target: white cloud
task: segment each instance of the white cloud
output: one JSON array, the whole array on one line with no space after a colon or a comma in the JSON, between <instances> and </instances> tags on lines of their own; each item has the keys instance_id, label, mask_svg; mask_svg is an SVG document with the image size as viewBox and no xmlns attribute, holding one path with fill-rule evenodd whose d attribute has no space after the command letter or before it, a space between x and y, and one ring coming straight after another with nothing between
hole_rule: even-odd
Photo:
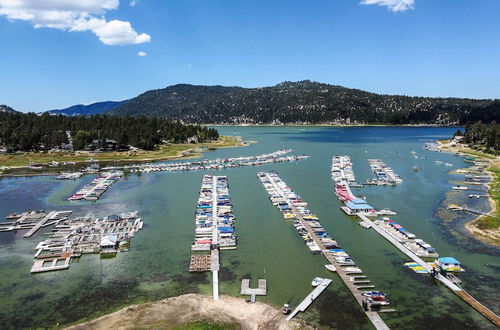
<instances>
[{"instance_id":1,"label":"white cloud","mask_svg":"<svg viewBox=\"0 0 500 330\"><path fill-rule=\"evenodd\" d=\"M375 5L384 6L388 7L389 10L395 12L401 11L405 11L410 9L414 9L414 0L362 0L360 4L369 5Z\"/></svg>"},{"instance_id":2,"label":"white cloud","mask_svg":"<svg viewBox=\"0 0 500 330\"><path fill-rule=\"evenodd\" d=\"M192 64L187 64L188 69L189 68L192 68Z\"/></svg>"},{"instance_id":3,"label":"white cloud","mask_svg":"<svg viewBox=\"0 0 500 330\"><path fill-rule=\"evenodd\" d=\"M131 0L129 4L130 4L131 7L135 7L136 5L139 1L140 0Z\"/></svg>"},{"instance_id":4,"label":"white cloud","mask_svg":"<svg viewBox=\"0 0 500 330\"><path fill-rule=\"evenodd\" d=\"M109 10L114 10L118 8L119 4L119 0L74 0L70 1L66 0L0 0L0 16L6 16L8 19L28 21L36 28L54 28L69 31L91 31L98 37L101 42L107 45L120 45L137 44L149 42L151 37L145 33L138 34L128 21L116 20L107 21L103 15Z\"/></svg>"},{"instance_id":5,"label":"white cloud","mask_svg":"<svg viewBox=\"0 0 500 330\"><path fill-rule=\"evenodd\" d=\"M141 57L147 56L147 53L143 51L140 51L136 54Z\"/></svg>"}]
</instances>

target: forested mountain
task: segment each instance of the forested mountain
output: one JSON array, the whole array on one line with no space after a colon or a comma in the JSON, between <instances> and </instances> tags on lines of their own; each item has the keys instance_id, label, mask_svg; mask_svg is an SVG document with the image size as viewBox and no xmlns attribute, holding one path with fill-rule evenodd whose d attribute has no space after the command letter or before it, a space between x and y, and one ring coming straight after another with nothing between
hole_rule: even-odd
<instances>
[{"instance_id":1,"label":"forested mountain","mask_svg":"<svg viewBox=\"0 0 500 330\"><path fill-rule=\"evenodd\" d=\"M218 130L192 125L187 125L162 118L156 118L94 115L89 117L78 116L70 117L59 115L51 115L47 113L41 115L33 114L0 112L0 146L15 150L41 150L51 148L59 148L70 142L68 137L72 138L72 146L74 150L80 150L86 148L90 145L105 145L108 139L112 139L117 145L124 146L129 145L148 150L154 149L158 144L165 142L186 142L190 137L197 136L199 142L218 139Z\"/></svg>"},{"instance_id":2,"label":"forested mountain","mask_svg":"<svg viewBox=\"0 0 500 330\"><path fill-rule=\"evenodd\" d=\"M111 101L99 102L87 105L79 104L63 109L46 111L49 113L52 114L61 114L67 116L88 116L96 114L102 114L107 112L127 102L129 100L124 100L122 101Z\"/></svg>"},{"instance_id":3,"label":"forested mountain","mask_svg":"<svg viewBox=\"0 0 500 330\"><path fill-rule=\"evenodd\" d=\"M177 119L190 123L225 124L313 123L346 124L352 123L365 124L462 124L479 120L487 122L500 118L500 100L478 100L454 98L435 98L381 95L354 89L308 81L285 82L272 87L252 88L214 86L199 86L183 84L146 92L107 113L118 115L139 115Z\"/></svg>"},{"instance_id":4,"label":"forested mountain","mask_svg":"<svg viewBox=\"0 0 500 330\"><path fill-rule=\"evenodd\" d=\"M6 105L0 105L0 113L16 113L17 111L10 107Z\"/></svg>"}]
</instances>

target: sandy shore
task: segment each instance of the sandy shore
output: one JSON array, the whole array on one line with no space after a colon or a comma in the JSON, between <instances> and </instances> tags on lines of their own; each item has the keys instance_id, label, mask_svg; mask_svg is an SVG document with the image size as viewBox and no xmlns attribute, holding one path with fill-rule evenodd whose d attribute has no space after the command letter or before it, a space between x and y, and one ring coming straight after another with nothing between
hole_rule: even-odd
<instances>
[{"instance_id":1,"label":"sandy shore","mask_svg":"<svg viewBox=\"0 0 500 330\"><path fill-rule=\"evenodd\" d=\"M198 321L208 321L219 324L238 323L242 329L313 329L304 326L302 321L295 321L287 322L280 310L269 305L258 302L254 304L248 303L243 299L227 296L221 296L219 301L213 301L212 297L196 294L188 294L155 302L130 306L113 313L88 322L72 326L66 329L78 330L97 329L166 329Z\"/></svg>"},{"instance_id":2,"label":"sandy shore","mask_svg":"<svg viewBox=\"0 0 500 330\"><path fill-rule=\"evenodd\" d=\"M489 192L492 188L491 185L495 174L488 170L493 166L500 167L500 157L495 157L490 159L479 156L475 156L462 152L465 150L475 151L466 146L460 145L451 145L450 141L446 142L438 141L438 148L444 152L458 153L465 156L472 156L477 158L481 158L482 161L487 161L489 164L485 171L493 178L487 185L488 189L488 198L490 209L488 213L489 216L493 216L497 210L497 206L495 201ZM500 229L483 229L478 227L481 219L486 216L482 215L465 224L465 228L469 234L482 241L483 242L497 246L500 246Z\"/></svg>"}]
</instances>

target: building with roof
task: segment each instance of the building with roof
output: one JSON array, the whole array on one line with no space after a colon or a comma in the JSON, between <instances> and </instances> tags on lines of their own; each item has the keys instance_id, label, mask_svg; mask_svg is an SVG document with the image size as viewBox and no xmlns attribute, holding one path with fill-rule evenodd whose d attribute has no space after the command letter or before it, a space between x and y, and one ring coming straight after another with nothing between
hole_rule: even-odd
<instances>
[{"instance_id":1,"label":"building with roof","mask_svg":"<svg viewBox=\"0 0 500 330\"><path fill-rule=\"evenodd\" d=\"M463 272L464 270L461 266L460 262L456 259L452 257L440 257L442 258L438 258L435 262L438 267L440 267L441 270L449 272Z\"/></svg>"}]
</instances>

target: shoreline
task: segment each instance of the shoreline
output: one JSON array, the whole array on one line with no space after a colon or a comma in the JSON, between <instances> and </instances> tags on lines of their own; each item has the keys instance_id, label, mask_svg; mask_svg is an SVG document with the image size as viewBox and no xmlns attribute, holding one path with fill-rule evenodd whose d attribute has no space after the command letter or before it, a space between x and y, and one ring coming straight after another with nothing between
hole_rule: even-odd
<instances>
[{"instance_id":1,"label":"shoreline","mask_svg":"<svg viewBox=\"0 0 500 330\"><path fill-rule=\"evenodd\" d=\"M106 164L114 164L135 163L161 161L176 160L194 159L202 157L205 152L227 148L245 147L257 142L253 141L245 141L239 136L224 136L217 141L206 143L202 143L194 145L182 144L176 144L175 147L182 146L190 146L190 148L183 150L178 150L175 155L167 155L155 157L147 156L147 152L144 158L138 158L126 159L117 157L116 159L95 159L101 156L109 156L109 154L103 153L80 153L74 157L85 155L86 158L93 158L96 162ZM0 169L0 177L17 177L46 176L55 175L60 172L65 170L72 169L94 163L83 160L74 161L69 157L64 161L69 162L74 162L74 164L68 164L62 165L52 168L47 166L41 170L32 170L29 165L17 166L4 166L8 169ZM18 171L22 173L3 173L4 171ZM55 154L55 156L61 156L61 154ZM29 172L31 170L40 172ZM200 148L207 148L201 151Z\"/></svg>"},{"instance_id":2,"label":"shoreline","mask_svg":"<svg viewBox=\"0 0 500 330\"><path fill-rule=\"evenodd\" d=\"M485 168L485 172L491 176L491 180L486 184L487 188L488 203L490 209L487 215L479 215L473 219L465 223L464 226L466 232L481 242L495 246L500 248L500 229L498 228L493 229L479 228L480 222L487 217L495 217L495 215L498 211L498 207L497 203L493 198L491 194L492 186L495 179L495 174L492 170L493 167L497 166L500 161L499 157L496 157L492 155L484 156L478 155L479 152L466 146L458 144L454 146L450 146L451 140L445 140L449 142L438 140L437 142L439 151L440 150L447 153L457 153L463 156L469 156L477 158L488 163L487 167ZM473 154L466 153L467 150L473 153Z\"/></svg>"},{"instance_id":3,"label":"shoreline","mask_svg":"<svg viewBox=\"0 0 500 330\"><path fill-rule=\"evenodd\" d=\"M236 324L242 329L277 329L281 330L298 329L313 329L298 319L288 322L280 309L261 302L247 303L244 299L224 295L216 302L211 296L198 294L186 294L153 302L130 305L110 314L105 315L95 319L67 327L68 330L107 329L169 328L188 325L195 322L207 322L224 325L231 324Z\"/></svg>"},{"instance_id":4,"label":"shoreline","mask_svg":"<svg viewBox=\"0 0 500 330\"><path fill-rule=\"evenodd\" d=\"M333 124L329 123L321 124L304 124L298 123L276 124L208 124L205 123L201 124L196 124L201 126L220 127L423 127L421 128L430 127L462 127L465 125L451 124L446 124L448 125L440 124Z\"/></svg>"}]
</instances>

